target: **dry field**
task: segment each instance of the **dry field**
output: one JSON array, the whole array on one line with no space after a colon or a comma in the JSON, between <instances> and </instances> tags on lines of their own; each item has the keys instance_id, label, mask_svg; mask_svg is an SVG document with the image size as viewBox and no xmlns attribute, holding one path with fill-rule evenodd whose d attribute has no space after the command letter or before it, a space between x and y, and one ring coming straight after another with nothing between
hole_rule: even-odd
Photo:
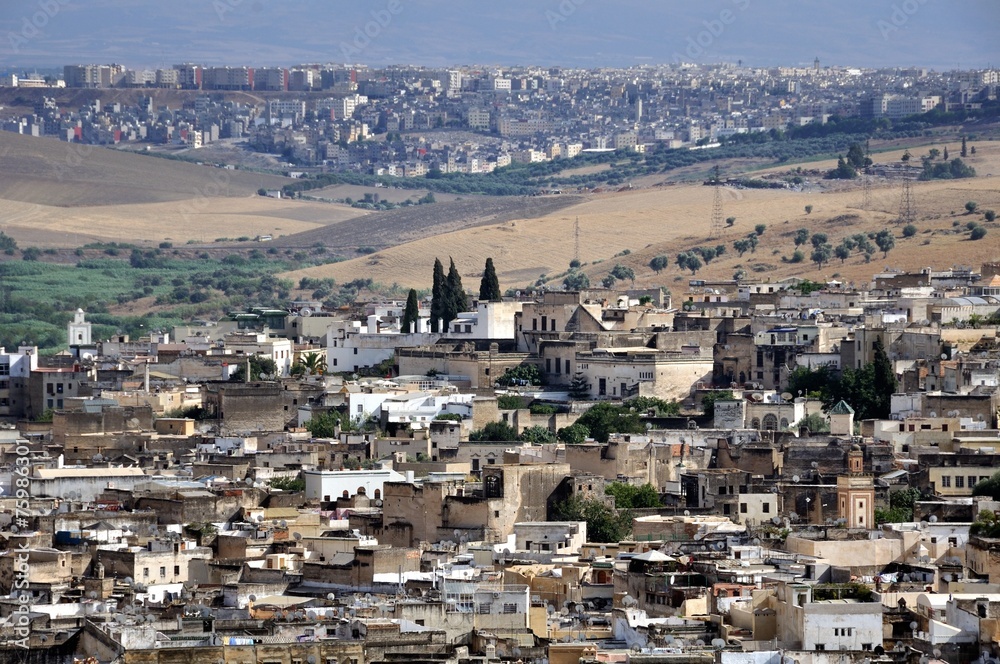
<instances>
[{"instance_id":1,"label":"dry field","mask_svg":"<svg viewBox=\"0 0 1000 664\"><path fill-rule=\"evenodd\" d=\"M676 253L696 246L726 244L727 254L697 273L698 278L729 278L739 268L754 276L777 279L795 275L818 279L839 278L862 282L884 266L910 270L924 266L979 265L982 261L1000 259L1000 223L984 224L990 231L982 241L970 241L963 224L982 215L965 215L964 202L975 199L982 209L1000 210L1000 143L977 142L977 154L965 160L977 169L978 178L915 183L913 189L918 212L916 237L903 239L901 226L895 225L901 192L897 184L880 181L872 191L873 210L860 211L861 193L857 183L799 192L780 190L724 190L724 216L736 216L736 226L724 230L717 238L710 237L713 189L698 185L679 185L599 195L540 218L515 220L424 238L346 262L296 271L285 276L332 277L342 282L365 276L381 283L398 283L421 288L429 287L433 257L453 257L469 288L475 288L486 257L494 257L502 287L525 287L541 276L564 272L575 255L574 228L579 219L580 257L593 284L599 281L618 261L634 269L641 286L663 285L683 290L692 274L672 266L658 276L647 267L651 257L666 253L672 260ZM869 265L860 254L842 263L835 259L820 270L810 262L791 264L781 261L795 250L790 234L802 227L827 234L835 246L843 236L889 228L896 232L896 247L884 260L879 252ZM732 248L733 241L748 234L759 222L768 225L756 252L739 257ZM877 164L897 160L902 151L875 155ZM807 168L831 168L832 162L813 162ZM958 155L958 144L948 145L953 157ZM814 206L811 215L804 212L805 205ZM632 254L613 258L627 248ZM914 160L926 149L914 150Z\"/></svg>"},{"instance_id":2,"label":"dry field","mask_svg":"<svg viewBox=\"0 0 1000 664\"><path fill-rule=\"evenodd\" d=\"M0 229L15 238L21 246L72 247L95 241L136 242L210 242L220 237L293 234L363 216L364 212L346 206L264 198L255 194L259 187L280 187L288 179L125 153L92 146L74 145L48 138L33 138L0 131Z\"/></svg>"}]
</instances>

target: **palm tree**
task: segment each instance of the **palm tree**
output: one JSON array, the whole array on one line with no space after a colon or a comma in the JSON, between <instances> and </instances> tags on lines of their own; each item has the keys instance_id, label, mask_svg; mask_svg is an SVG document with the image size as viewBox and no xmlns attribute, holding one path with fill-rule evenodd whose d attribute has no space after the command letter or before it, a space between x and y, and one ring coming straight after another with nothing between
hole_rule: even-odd
<instances>
[{"instance_id":1,"label":"palm tree","mask_svg":"<svg viewBox=\"0 0 1000 664\"><path fill-rule=\"evenodd\" d=\"M313 351L299 356L296 360L291 370L292 375L322 375L327 370L327 363L323 353Z\"/></svg>"}]
</instances>

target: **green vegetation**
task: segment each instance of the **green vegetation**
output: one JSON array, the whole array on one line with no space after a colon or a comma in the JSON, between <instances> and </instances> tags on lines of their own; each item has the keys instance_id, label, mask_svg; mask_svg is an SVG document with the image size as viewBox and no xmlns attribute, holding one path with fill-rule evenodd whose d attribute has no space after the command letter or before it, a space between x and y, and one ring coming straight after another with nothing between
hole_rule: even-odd
<instances>
[{"instance_id":1,"label":"green vegetation","mask_svg":"<svg viewBox=\"0 0 1000 664\"><path fill-rule=\"evenodd\" d=\"M826 367L811 371L801 368L794 371L789 378L789 391L793 393L820 397L827 411L842 400L855 409L855 419L859 421L867 419L888 419L890 412L890 400L897 387L896 377L880 337L875 340L873 361L858 369L844 369L839 377Z\"/></svg>"},{"instance_id":2,"label":"green vegetation","mask_svg":"<svg viewBox=\"0 0 1000 664\"><path fill-rule=\"evenodd\" d=\"M702 406L705 417L714 417L715 403L719 401L733 400L735 398L732 390L717 390L709 392L702 397Z\"/></svg>"},{"instance_id":3,"label":"green vegetation","mask_svg":"<svg viewBox=\"0 0 1000 664\"><path fill-rule=\"evenodd\" d=\"M336 410L331 410L313 417L303 425L314 438L335 438L341 421L341 416Z\"/></svg>"},{"instance_id":4,"label":"green vegetation","mask_svg":"<svg viewBox=\"0 0 1000 664\"><path fill-rule=\"evenodd\" d=\"M813 413L803 418L795 424L795 428L805 427L812 433L826 433L830 431L829 425L826 419L821 415L817 413Z\"/></svg>"},{"instance_id":5,"label":"green vegetation","mask_svg":"<svg viewBox=\"0 0 1000 664\"><path fill-rule=\"evenodd\" d=\"M569 426L561 428L557 431L557 439L566 444L580 444L586 441L590 434L588 428L578 423L575 423Z\"/></svg>"},{"instance_id":6,"label":"green vegetation","mask_svg":"<svg viewBox=\"0 0 1000 664\"><path fill-rule=\"evenodd\" d=\"M975 522L974 520L969 529L970 535L987 538L1000 538L1000 522L993 511L987 510L981 510Z\"/></svg>"},{"instance_id":7,"label":"green vegetation","mask_svg":"<svg viewBox=\"0 0 1000 664\"><path fill-rule=\"evenodd\" d=\"M305 490L305 481L300 477L293 478L285 477L277 477L279 478L272 479L269 484L272 489L291 492L301 492Z\"/></svg>"},{"instance_id":8,"label":"green vegetation","mask_svg":"<svg viewBox=\"0 0 1000 664\"><path fill-rule=\"evenodd\" d=\"M492 258L490 256L486 261L483 275L480 283L479 298L480 302L496 301L500 301L502 297L498 279Z\"/></svg>"},{"instance_id":9,"label":"green vegetation","mask_svg":"<svg viewBox=\"0 0 1000 664\"><path fill-rule=\"evenodd\" d=\"M518 441L519 437L515 429L506 422L489 422L483 429L470 432L469 440L473 442L493 441L497 442Z\"/></svg>"},{"instance_id":10,"label":"green vegetation","mask_svg":"<svg viewBox=\"0 0 1000 664\"><path fill-rule=\"evenodd\" d=\"M652 412L655 417L675 417L680 415L681 411L681 403L674 401L667 401L654 397L639 396L625 401L624 405L630 409L641 413Z\"/></svg>"},{"instance_id":11,"label":"green vegetation","mask_svg":"<svg viewBox=\"0 0 1000 664\"><path fill-rule=\"evenodd\" d=\"M278 371L277 366L273 359L259 355L247 355L250 367L250 381L263 380L273 380L276 376ZM242 382L247 380L247 363L242 361L230 377L230 381Z\"/></svg>"},{"instance_id":12,"label":"green vegetation","mask_svg":"<svg viewBox=\"0 0 1000 664\"><path fill-rule=\"evenodd\" d=\"M605 493L615 497L615 505L617 509L634 509L655 508L663 506L660 495L652 485L648 483L641 486L619 482L613 482L605 486Z\"/></svg>"},{"instance_id":13,"label":"green vegetation","mask_svg":"<svg viewBox=\"0 0 1000 664\"><path fill-rule=\"evenodd\" d=\"M407 334L416 332L419 318L419 305L416 290L410 289L404 309L401 324L402 332Z\"/></svg>"},{"instance_id":14,"label":"green vegetation","mask_svg":"<svg viewBox=\"0 0 1000 664\"><path fill-rule=\"evenodd\" d=\"M987 232L986 228L980 225L976 225L970 232L970 240L976 241L981 239L986 236Z\"/></svg>"},{"instance_id":15,"label":"green vegetation","mask_svg":"<svg viewBox=\"0 0 1000 664\"><path fill-rule=\"evenodd\" d=\"M525 408L526 405L522 397L518 395L497 395L497 404L499 409L504 410L516 410Z\"/></svg>"},{"instance_id":16,"label":"green vegetation","mask_svg":"<svg viewBox=\"0 0 1000 664\"><path fill-rule=\"evenodd\" d=\"M606 443L612 433L636 434L645 432L645 427L641 421L638 414L627 407L601 402L592 407L578 419L575 425L586 429L589 435L597 442Z\"/></svg>"},{"instance_id":17,"label":"green vegetation","mask_svg":"<svg viewBox=\"0 0 1000 664\"><path fill-rule=\"evenodd\" d=\"M958 179L975 177L976 173L974 168L964 163L961 158L957 158L947 163L934 163L928 160L924 162L922 171L919 177L920 180L947 179Z\"/></svg>"},{"instance_id":18,"label":"green vegetation","mask_svg":"<svg viewBox=\"0 0 1000 664\"><path fill-rule=\"evenodd\" d=\"M914 521L914 504L922 498L921 492L915 488L909 488L890 492L889 499L889 505L887 509L875 508L874 515L876 524L887 523L904 523Z\"/></svg>"},{"instance_id":19,"label":"green vegetation","mask_svg":"<svg viewBox=\"0 0 1000 664\"><path fill-rule=\"evenodd\" d=\"M447 421L462 422L463 419L461 415L454 413L443 413L436 415L434 419L438 421Z\"/></svg>"},{"instance_id":20,"label":"green vegetation","mask_svg":"<svg viewBox=\"0 0 1000 664\"><path fill-rule=\"evenodd\" d=\"M599 500L590 498L584 499L577 497L572 497L555 505L553 511L554 520L565 521L586 521L588 540L594 542L619 542L625 539L632 533L632 515L627 511L618 512Z\"/></svg>"},{"instance_id":21,"label":"green vegetation","mask_svg":"<svg viewBox=\"0 0 1000 664\"><path fill-rule=\"evenodd\" d=\"M993 500L1000 500L1000 472L997 472L989 478L979 482L973 487L972 496L982 496L989 497Z\"/></svg>"},{"instance_id":22,"label":"green vegetation","mask_svg":"<svg viewBox=\"0 0 1000 664\"><path fill-rule=\"evenodd\" d=\"M499 378L497 382L500 386L507 387L514 385L542 385L542 379L541 373L537 365L529 364L506 369L503 375Z\"/></svg>"}]
</instances>

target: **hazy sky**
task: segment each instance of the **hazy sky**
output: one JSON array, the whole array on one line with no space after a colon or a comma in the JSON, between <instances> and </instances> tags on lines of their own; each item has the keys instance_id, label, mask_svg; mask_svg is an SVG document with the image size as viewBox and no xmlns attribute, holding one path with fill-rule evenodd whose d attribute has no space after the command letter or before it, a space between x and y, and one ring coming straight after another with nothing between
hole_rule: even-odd
<instances>
[{"instance_id":1,"label":"hazy sky","mask_svg":"<svg viewBox=\"0 0 1000 664\"><path fill-rule=\"evenodd\" d=\"M14 0L0 0L0 70L90 62L118 62L130 67L166 67L188 61L207 64L290 65L303 62L358 62L376 65L399 63L444 66L458 64L618 66L678 61L714 62L743 60L745 65L810 64L818 56L823 64L869 66L922 66L940 69L1000 66L997 29L1000 24L1000 0L492 0Z\"/></svg>"}]
</instances>

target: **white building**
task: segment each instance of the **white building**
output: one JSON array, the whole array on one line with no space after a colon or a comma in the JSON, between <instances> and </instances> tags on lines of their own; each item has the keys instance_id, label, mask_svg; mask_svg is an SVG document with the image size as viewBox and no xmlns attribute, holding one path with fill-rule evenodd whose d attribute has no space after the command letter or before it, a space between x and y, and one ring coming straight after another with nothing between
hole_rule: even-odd
<instances>
[{"instance_id":1,"label":"white building","mask_svg":"<svg viewBox=\"0 0 1000 664\"><path fill-rule=\"evenodd\" d=\"M93 501L107 489L117 489L132 490L136 485L149 479L141 468L130 467L124 468L35 468L30 479L30 492L33 497L42 497L65 498L71 496L75 499L88 502Z\"/></svg>"},{"instance_id":2,"label":"white building","mask_svg":"<svg viewBox=\"0 0 1000 664\"><path fill-rule=\"evenodd\" d=\"M812 586L790 583L778 587L775 607L777 615L778 640L790 648L811 651L835 650L842 651L872 650L883 643L882 617L883 609L881 602L861 602L847 599L814 601Z\"/></svg>"},{"instance_id":3,"label":"white building","mask_svg":"<svg viewBox=\"0 0 1000 664\"><path fill-rule=\"evenodd\" d=\"M372 470L339 470L335 471L315 470L303 470L306 487L305 493L306 499L328 501L335 500L340 497L349 497L362 493L373 499L381 499L384 492L384 483L407 481L405 476L391 469L376 469Z\"/></svg>"}]
</instances>

